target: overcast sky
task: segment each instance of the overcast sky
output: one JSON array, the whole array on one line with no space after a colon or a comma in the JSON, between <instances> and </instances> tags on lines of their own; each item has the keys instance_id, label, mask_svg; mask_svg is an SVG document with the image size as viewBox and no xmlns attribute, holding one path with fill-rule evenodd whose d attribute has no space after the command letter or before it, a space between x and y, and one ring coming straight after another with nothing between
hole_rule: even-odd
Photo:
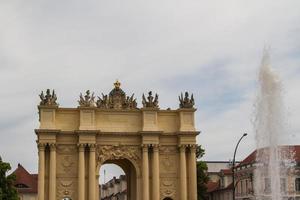
<instances>
[{"instance_id":1,"label":"overcast sky","mask_svg":"<svg viewBox=\"0 0 300 200\"><path fill-rule=\"evenodd\" d=\"M241 159L255 149L253 128L251 122L254 111L253 106L257 92L257 76L264 46L270 45L272 65L282 79L287 115L287 132L283 143L300 144L300 90L300 0L228 0L224 1L214 0L205 1L201 0L153 0L149 1L99 0L87 0L83 1L71 0L49 1L44 0L32 1L0 0L0 82L1 86L0 139L0 154L4 160L12 163L14 169L19 162L31 172L37 172L37 152L34 129L38 127L38 114L39 92L48 88L55 89L61 107L76 107L79 93L89 89L99 95L111 91L114 80L119 79L126 94L136 93L140 107L142 93L151 90L158 93L161 108L178 108L178 95L185 90L193 92L198 110L196 116L197 128L201 133L197 140L206 150L205 160L228 160L232 158L234 147L240 136L245 132L249 134L240 145L236 158Z\"/></svg>"}]
</instances>

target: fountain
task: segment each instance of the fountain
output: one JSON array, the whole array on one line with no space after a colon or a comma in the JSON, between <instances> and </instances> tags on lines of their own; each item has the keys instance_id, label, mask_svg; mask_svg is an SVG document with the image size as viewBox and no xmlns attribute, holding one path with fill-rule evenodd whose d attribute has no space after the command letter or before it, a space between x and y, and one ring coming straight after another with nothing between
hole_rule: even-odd
<instances>
[{"instance_id":1,"label":"fountain","mask_svg":"<svg viewBox=\"0 0 300 200\"><path fill-rule=\"evenodd\" d=\"M284 137L286 130L285 132L284 108L282 99L282 83L271 67L269 52L265 49L259 73L259 93L257 99L254 125L256 133L256 143L257 147L256 162L256 168L254 172L254 184L255 198L261 200L266 199L277 200L281 200L287 196L286 188L287 186L286 179L292 168L293 160L293 151L290 147L280 144L280 138Z\"/></svg>"}]
</instances>

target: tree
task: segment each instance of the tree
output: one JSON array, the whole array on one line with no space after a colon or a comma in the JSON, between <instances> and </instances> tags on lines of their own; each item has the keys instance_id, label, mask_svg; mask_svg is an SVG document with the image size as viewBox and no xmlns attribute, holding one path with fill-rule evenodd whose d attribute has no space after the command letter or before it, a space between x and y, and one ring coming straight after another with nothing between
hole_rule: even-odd
<instances>
[{"instance_id":1,"label":"tree","mask_svg":"<svg viewBox=\"0 0 300 200\"><path fill-rule=\"evenodd\" d=\"M199 161L201 160L197 161L197 192L198 200L202 200L205 199L205 195L207 190L206 183L208 182L209 178L206 172L208 168L207 167L206 163L203 161ZM203 157L205 153L205 150L200 146L202 145L198 145L196 151L196 155L197 159L199 159Z\"/></svg>"},{"instance_id":2,"label":"tree","mask_svg":"<svg viewBox=\"0 0 300 200\"><path fill-rule=\"evenodd\" d=\"M10 164L2 161L2 159L0 156L0 200L17 200L19 199L17 193L17 192L13 184L13 183L16 179L15 174L13 174L6 176L6 174L11 168Z\"/></svg>"}]
</instances>

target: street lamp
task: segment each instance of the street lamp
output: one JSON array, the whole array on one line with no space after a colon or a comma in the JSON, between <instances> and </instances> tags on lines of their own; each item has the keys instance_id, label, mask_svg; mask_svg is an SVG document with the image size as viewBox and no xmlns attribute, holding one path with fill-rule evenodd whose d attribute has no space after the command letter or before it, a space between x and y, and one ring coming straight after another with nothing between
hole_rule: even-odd
<instances>
[{"instance_id":1,"label":"street lamp","mask_svg":"<svg viewBox=\"0 0 300 200\"><path fill-rule=\"evenodd\" d=\"M234 171L235 165L235 158L237 149L239 145L239 144L244 137L247 136L247 132L246 134L245 132L239 140L237 144L236 145L233 158L232 167L232 179L233 187L233 191L232 196L233 194L233 200L235 200L235 169Z\"/></svg>"}]
</instances>

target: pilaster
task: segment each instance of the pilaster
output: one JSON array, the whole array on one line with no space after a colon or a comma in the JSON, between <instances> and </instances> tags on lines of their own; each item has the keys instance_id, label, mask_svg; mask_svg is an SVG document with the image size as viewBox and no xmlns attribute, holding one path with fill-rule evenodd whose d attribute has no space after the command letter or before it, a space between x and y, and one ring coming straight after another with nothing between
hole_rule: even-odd
<instances>
[{"instance_id":1,"label":"pilaster","mask_svg":"<svg viewBox=\"0 0 300 200\"><path fill-rule=\"evenodd\" d=\"M187 200L187 180L186 159L186 145L181 145L179 146L180 162L180 200Z\"/></svg>"},{"instance_id":2,"label":"pilaster","mask_svg":"<svg viewBox=\"0 0 300 200\"><path fill-rule=\"evenodd\" d=\"M78 160L78 200L84 200L85 194L85 144L79 143L78 146L79 159Z\"/></svg>"},{"instance_id":3,"label":"pilaster","mask_svg":"<svg viewBox=\"0 0 300 200\"><path fill-rule=\"evenodd\" d=\"M190 145L189 148L189 183L189 192L190 200L197 200L197 178L196 163L197 165L196 156L196 145Z\"/></svg>"},{"instance_id":4,"label":"pilaster","mask_svg":"<svg viewBox=\"0 0 300 200\"><path fill-rule=\"evenodd\" d=\"M49 200L56 200L56 145L55 143L51 143L50 145L49 143L50 151L50 160L49 183Z\"/></svg>"},{"instance_id":5,"label":"pilaster","mask_svg":"<svg viewBox=\"0 0 300 200\"><path fill-rule=\"evenodd\" d=\"M160 183L159 176L160 178L159 165L159 144L158 146L157 144L152 146L153 148L153 164L152 168L153 170L152 176L153 174L152 181L152 196L153 200L159 200L160 198Z\"/></svg>"},{"instance_id":6,"label":"pilaster","mask_svg":"<svg viewBox=\"0 0 300 200\"><path fill-rule=\"evenodd\" d=\"M43 143L38 143L38 151L39 159L38 176L38 200L44 200L45 198L45 146L47 146Z\"/></svg>"},{"instance_id":7,"label":"pilaster","mask_svg":"<svg viewBox=\"0 0 300 200\"><path fill-rule=\"evenodd\" d=\"M143 190L143 200L149 200L149 165L148 148L149 148L148 145L142 145L142 156L143 154L142 161L143 165L142 172Z\"/></svg>"},{"instance_id":8,"label":"pilaster","mask_svg":"<svg viewBox=\"0 0 300 200\"><path fill-rule=\"evenodd\" d=\"M96 200L96 180L95 182L96 174L96 163L95 148L95 144L88 144L89 150L89 188L89 200Z\"/></svg>"}]
</instances>

